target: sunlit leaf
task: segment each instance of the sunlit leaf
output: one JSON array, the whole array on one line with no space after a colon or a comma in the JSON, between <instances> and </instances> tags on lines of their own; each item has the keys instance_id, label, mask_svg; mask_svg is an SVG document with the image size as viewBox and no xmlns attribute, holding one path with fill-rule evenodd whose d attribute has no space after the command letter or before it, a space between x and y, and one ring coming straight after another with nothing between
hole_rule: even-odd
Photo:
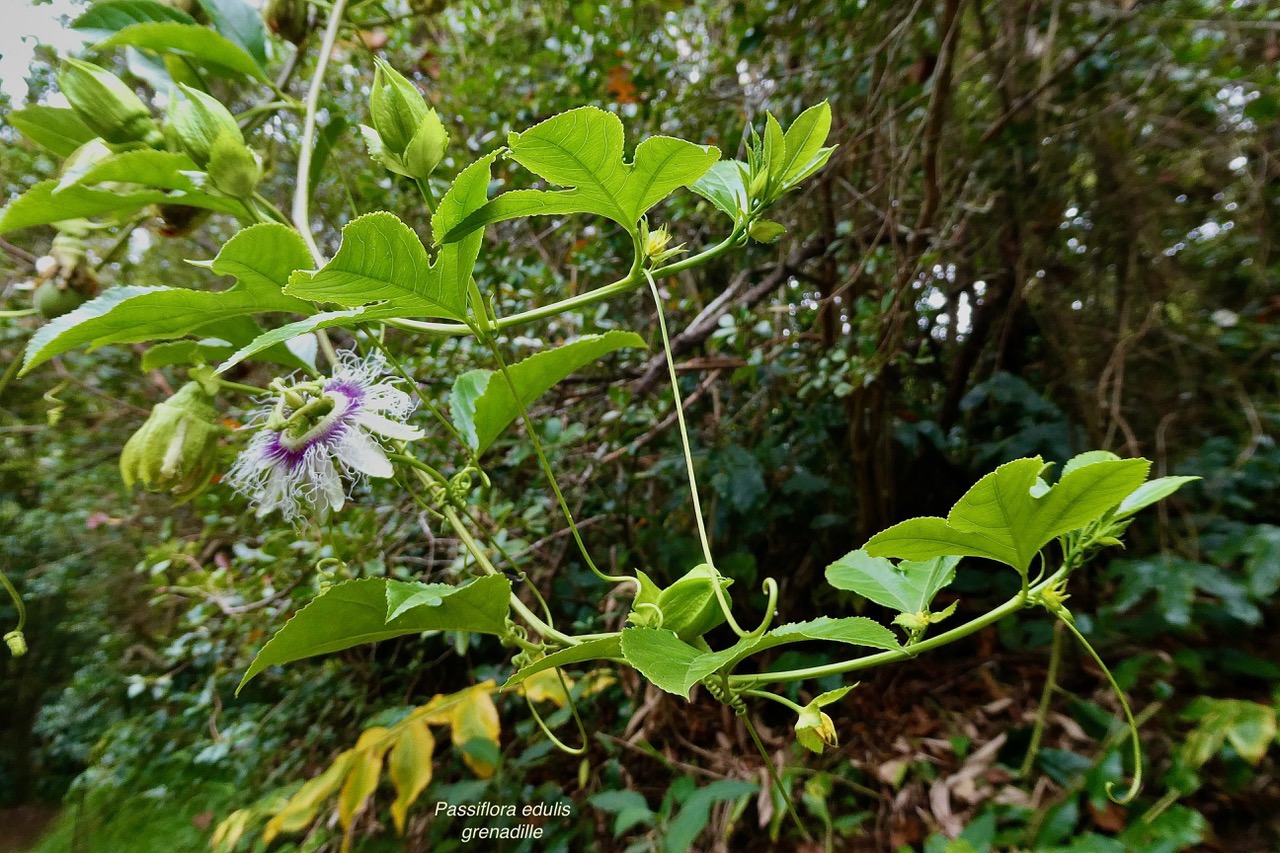
<instances>
[{"instance_id":1,"label":"sunlit leaf","mask_svg":"<svg viewBox=\"0 0 1280 853\"><path fill-rule=\"evenodd\" d=\"M831 585L838 589L854 592L877 603L904 613L915 613L927 610L937 592L953 581L959 557L940 557L921 562L903 561L894 566L888 559L872 557L862 550L855 550L826 568L826 578Z\"/></svg>"},{"instance_id":2,"label":"sunlit leaf","mask_svg":"<svg viewBox=\"0 0 1280 853\"><path fill-rule=\"evenodd\" d=\"M338 790L345 780L355 754L349 750L340 754L322 774L308 781L267 824L263 832L263 840L268 844L280 834L296 832L306 828L314 821L321 805Z\"/></svg>"},{"instance_id":3,"label":"sunlit leaf","mask_svg":"<svg viewBox=\"0 0 1280 853\"><path fill-rule=\"evenodd\" d=\"M338 800L339 821L344 830L350 830L353 819L376 789L381 772L384 754L392 745L388 729L381 727L371 727L363 732L352 751L353 755L347 777L339 793Z\"/></svg>"},{"instance_id":4,"label":"sunlit leaf","mask_svg":"<svg viewBox=\"0 0 1280 853\"><path fill-rule=\"evenodd\" d=\"M458 702L453 705L451 717L451 734L454 745L461 750L464 762L481 778L491 778L497 766L466 748L472 744L488 744L496 754L500 747L500 724L497 710L491 695L495 685L492 681L487 681L458 694Z\"/></svg>"},{"instance_id":5,"label":"sunlit leaf","mask_svg":"<svg viewBox=\"0 0 1280 853\"><path fill-rule=\"evenodd\" d=\"M439 598L439 604L416 606L392 620L387 619L387 579L369 578L334 585L297 612L258 653L239 685L237 692L251 679L268 667L400 636L421 634L428 631L465 631L494 634L503 632L509 607L510 583L503 575L484 576Z\"/></svg>"},{"instance_id":6,"label":"sunlit leaf","mask_svg":"<svg viewBox=\"0 0 1280 853\"><path fill-rule=\"evenodd\" d=\"M1150 463L1143 459L1103 461L1075 469L1037 498L1031 493L1045 465L1039 456L1007 463L981 479L955 505L946 519L933 517L910 519L873 536L863 548L869 555L922 561L942 556L977 556L1003 562L1024 573L1041 548L1058 536L1077 529L1101 517L1135 491L1144 482Z\"/></svg>"}]
</instances>

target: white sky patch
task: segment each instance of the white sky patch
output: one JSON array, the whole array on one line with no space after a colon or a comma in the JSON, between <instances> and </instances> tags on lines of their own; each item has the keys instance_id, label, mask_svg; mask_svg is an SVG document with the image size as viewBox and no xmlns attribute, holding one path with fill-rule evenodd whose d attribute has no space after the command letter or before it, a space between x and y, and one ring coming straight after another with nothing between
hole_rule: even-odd
<instances>
[{"instance_id":1,"label":"white sky patch","mask_svg":"<svg viewBox=\"0 0 1280 853\"><path fill-rule=\"evenodd\" d=\"M16 107L24 104L28 96L28 86L26 80L35 57L35 48L42 43L61 53L77 52L86 41L81 34L69 28L68 24L84 11L84 3L80 0L52 0L48 4L34 5L32 0L4 0L5 24L0 27L0 89Z\"/></svg>"}]
</instances>

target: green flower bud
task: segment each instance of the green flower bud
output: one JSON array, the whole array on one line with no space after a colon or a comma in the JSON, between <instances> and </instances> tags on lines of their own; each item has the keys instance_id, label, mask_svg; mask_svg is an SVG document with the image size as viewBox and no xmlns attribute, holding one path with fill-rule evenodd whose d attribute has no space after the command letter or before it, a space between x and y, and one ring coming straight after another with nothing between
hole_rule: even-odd
<instances>
[{"instance_id":1,"label":"green flower bud","mask_svg":"<svg viewBox=\"0 0 1280 853\"><path fill-rule=\"evenodd\" d=\"M120 144L134 142L161 143L161 136L148 108L124 82L101 67L79 60L66 58L58 75L59 87L77 116L92 130L108 142Z\"/></svg>"},{"instance_id":2,"label":"green flower bud","mask_svg":"<svg viewBox=\"0 0 1280 853\"><path fill-rule=\"evenodd\" d=\"M428 106L416 86L379 58L370 100L372 132L363 128L371 155L389 170L417 179L426 179L439 164L447 150L448 134L436 112Z\"/></svg>"},{"instance_id":3,"label":"green flower bud","mask_svg":"<svg viewBox=\"0 0 1280 853\"><path fill-rule=\"evenodd\" d=\"M722 590L727 589L733 580L721 577L709 564L700 564L662 591L658 598L657 604L662 614L662 628L675 632L682 640L689 641L701 636L725 621L725 616L716 597L715 584L719 582Z\"/></svg>"},{"instance_id":4,"label":"green flower bud","mask_svg":"<svg viewBox=\"0 0 1280 853\"><path fill-rule=\"evenodd\" d=\"M660 628L662 624L662 614L658 604L662 591L643 571L636 570L636 575L639 587L633 601L631 611L627 618L628 623L641 627Z\"/></svg>"},{"instance_id":5,"label":"green flower bud","mask_svg":"<svg viewBox=\"0 0 1280 853\"><path fill-rule=\"evenodd\" d=\"M786 232L786 227L777 222L770 220L760 220L751 225L749 235L753 240L764 243L773 243Z\"/></svg>"},{"instance_id":6,"label":"green flower bud","mask_svg":"<svg viewBox=\"0 0 1280 853\"><path fill-rule=\"evenodd\" d=\"M215 188L233 198L244 199L252 195L262 175L261 165L256 155L243 143L242 139L224 131L218 135L213 144L207 166L210 181Z\"/></svg>"},{"instance_id":7,"label":"green flower bud","mask_svg":"<svg viewBox=\"0 0 1280 853\"><path fill-rule=\"evenodd\" d=\"M429 110L421 93L410 81L381 59L375 59L377 66L370 99L370 112L373 126L378 133L386 149L399 156L404 154Z\"/></svg>"},{"instance_id":8,"label":"green flower bud","mask_svg":"<svg viewBox=\"0 0 1280 853\"><path fill-rule=\"evenodd\" d=\"M49 254L37 260L38 277L32 296L32 305L44 319L54 319L77 308L98 291L98 279L91 266L85 263L86 245L83 239L75 234L62 232L55 236Z\"/></svg>"},{"instance_id":9,"label":"green flower bud","mask_svg":"<svg viewBox=\"0 0 1280 853\"><path fill-rule=\"evenodd\" d=\"M199 382L190 381L171 398L155 406L149 418L125 445L120 460L122 479L130 489L136 481L149 491L172 493L181 503L197 495L211 480L216 468L219 428L213 397Z\"/></svg>"},{"instance_id":10,"label":"green flower bud","mask_svg":"<svg viewBox=\"0 0 1280 853\"><path fill-rule=\"evenodd\" d=\"M3 638L11 654L15 657L22 657L27 653L28 647L23 632L19 630L15 630L5 634Z\"/></svg>"},{"instance_id":11,"label":"green flower bud","mask_svg":"<svg viewBox=\"0 0 1280 853\"><path fill-rule=\"evenodd\" d=\"M202 169L208 166L215 143L221 136L226 135L243 147L244 143L243 135L235 119L227 108L214 97L179 83L180 94L172 99L168 116L168 124L183 151Z\"/></svg>"},{"instance_id":12,"label":"green flower bud","mask_svg":"<svg viewBox=\"0 0 1280 853\"><path fill-rule=\"evenodd\" d=\"M442 160L446 152L449 137L445 128L434 109L429 109L426 117L422 119L402 159L410 177L425 179L435 170Z\"/></svg>"}]
</instances>

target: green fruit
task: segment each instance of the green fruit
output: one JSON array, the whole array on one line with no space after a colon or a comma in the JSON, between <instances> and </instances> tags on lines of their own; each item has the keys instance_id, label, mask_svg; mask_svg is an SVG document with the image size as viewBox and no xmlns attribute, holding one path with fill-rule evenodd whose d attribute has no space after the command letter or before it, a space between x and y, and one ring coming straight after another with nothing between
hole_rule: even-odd
<instances>
[{"instance_id":1,"label":"green fruit","mask_svg":"<svg viewBox=\"0 0 1280 853\"><path fill-rule=\"evenodd\" d=\"M70 312L85 302L85 296L76 290L60 285L53 280L42 282L33 292L33 305L43 318L51 320Z\"/></svg>"}]
</instances>

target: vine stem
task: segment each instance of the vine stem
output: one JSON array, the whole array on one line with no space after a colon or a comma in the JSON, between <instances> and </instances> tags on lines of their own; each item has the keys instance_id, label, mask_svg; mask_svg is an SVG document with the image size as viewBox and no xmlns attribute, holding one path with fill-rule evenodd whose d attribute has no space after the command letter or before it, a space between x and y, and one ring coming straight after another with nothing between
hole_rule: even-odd
<instances>
[{"instance_id":1,"label":"vine stem","mask_svg":"<svg viewBox=\"0 0 1280 853\"><path fill-rule=\"evenodd\" d=\"M773 683L809 680L872 668L890 663L913 659L920 653L952 643L1021 610L1038 594L1067 575L1075 564L1067 563L1043 581L1029 589L1030 599L1020 592L1000 606L954 629L924 640L908 648L883 652L836 663L798 669L747 675L729 675L729 683L736 689L746 689L765 682Z\"/></svg>"},{"instance_id":2,"label":"vine stem","mask_svg":"<svg viewBox=\"0 0 1280 853\"><path fill-rule=\"evenodd\" d=\"M633 269L626 277L582 294L542 306L495 319L492 331L501 331L580 308L584 308L610 298L628 293L645 284L646 276ZM702 252L653 270L649 274L656 279L666 278L688 269L694 268L723 254L740 243L745 232L736 226L726 239ZM460 336L474 333L469 325L457 323L437 323L407 319L386 320L387 325L416 332L448 336Z\"/></svg>"},{"instance_id":3,"label":"vine stem","mask_svg":"<svg viewBox=\"0 0 1280 853\"><path fill-rule=\"evenodd\" d=\"M486 574L495 575L500 573L492 564L478 543L471 535L465 523L458 514L455 508L446 504L441 511L452 527L467 550L475 559L477 563ZM564 634L547 624L513 594L510 599L512 608L541 634L548 636L565 645L575 645L582 641L577 638Z\"/></svg>"},{"instance_id":4,"label":"vine stem","mask_svg":"<svg viewBox=\"0 0 1280 853\"><path fill-rule=\"evenodd\" d=\"M490 349L515 402L541 468L551 487L574 540L589 569L600 579L609 583L633 582L639 589L638 580L629 576L611 576L604 573L598 568L589 553L582 538L575 520L550 465L526 407L520 397L519 390L510 374L496 342L492 336L485 336L485 340Z\"/></svg>"},{"instance_id":5,"label":"vine stem","mask_svg":"<svg viewBox=\"0 0 1280 853\"><path fill-rule=\"evenodd\" d=\"M1047 721L1048 712L1061 661L1063 649L1063 635L1062 621L1056 623L1052 644L1049 665L1028 750L1020 769L1020 776L1026 777L1030 774L1040 747Z\"/></svg>"},{"instance_id":6,"label":"vine stem","mask_svg":"<svg viewBox=\"0 0 1280 853\"><path fill-rule=\"evenodd\" d=\"M783 696L767 691L755 689L747 689L740 691L740 695L768 699L785 706L798 714L803 712L804 710L801 706Z\"/></svg>"},{"instance_id":7,"label":"vine stem","mask_svg":"<svg viewBox=\"0 0 1280 853\"><path fill-rule=\"evenodd\" d=\"M1059 623L1072 633L1097 664L1119 700L1130 731L1134 769L1134 775L1128 790L1119 798L1114 795L1114 782L1108 782L1106 788L1107 796L1120 805L1126 805L1136 797L1141 788L1143 779L1142 752L1139 729L1126 696L1102 658L1065 613L1058 612Z\"/></svg>"},{"instance_id":8,"label":"vine stem","mask_svg":"<svg viewBox=\"0 0 1280 853\"><path fill-rule=\"evenodd\" d=\"M761 625L751 632L745 631L736 620L731 611L731 606L724 591L720 573L715 567L701 506L691 448L670 340L665 320L665 311L659 290L651 271L644 270L656 308L661 336L686 467L695 519L705 562L714 572L712 587L717 603L729 627L741 638L761 636L771 623L776 602L776 583L771 578L766 581L769 593L769 606Z\"/></svg>"},{"instance_id":9,"label":"vine stem","mask_svg":"<svg viewBox=\"0 0 1280 853\"><path fill-rule=\"evenodd\" d=\"M313 73L305 103L304 122L297 169L297 178L292 207L292 219L318 266L324 264L324 258L311 231L309 212L309 180L313 151L318 103L327 66L338 36L347 0L335 0L330 10L327 25L318 54L316 67Z\"/></svg>"},{"instance_id":10,"label":"vine stem","mask_svg":"<svg viewBox=\"0 0 1280 853\"><path fill-rule=\"evenodd\" d=\"M696 524L705 562L714 568L714 563L700 503L695 470L679 386L665 318L664 306L655 280L650 272L646 270L645 274L656 307L660 333L667 365L691 495Z\"/></svg>"},{"instance_id":11,"label":"vine stem","mask_svg":"<svg viewBox=\"0 0 1280 853\"><path fill-rule=\"evenodd\" d=\"M814 839L800 818L787 794L779 774L762 741L753 723L747 715L741 715L745 726L767 768L771 781L779 797L784 804L787 811L807 841L812 843Z\"/></svg>"},{"instance_id":12,"label":"vine stem","mask_svg":"<svg viewBox=\"0 0 1280 853\"><path fill-rule=\"evenodd\" d=\"M0 586L3 586L11 598L17 612L18 619L15 631L20 632L24 630L26 619L26 611L24 603L21 597L16 589L3 571L0 571Z\"/></svg>"}]
</instances>

